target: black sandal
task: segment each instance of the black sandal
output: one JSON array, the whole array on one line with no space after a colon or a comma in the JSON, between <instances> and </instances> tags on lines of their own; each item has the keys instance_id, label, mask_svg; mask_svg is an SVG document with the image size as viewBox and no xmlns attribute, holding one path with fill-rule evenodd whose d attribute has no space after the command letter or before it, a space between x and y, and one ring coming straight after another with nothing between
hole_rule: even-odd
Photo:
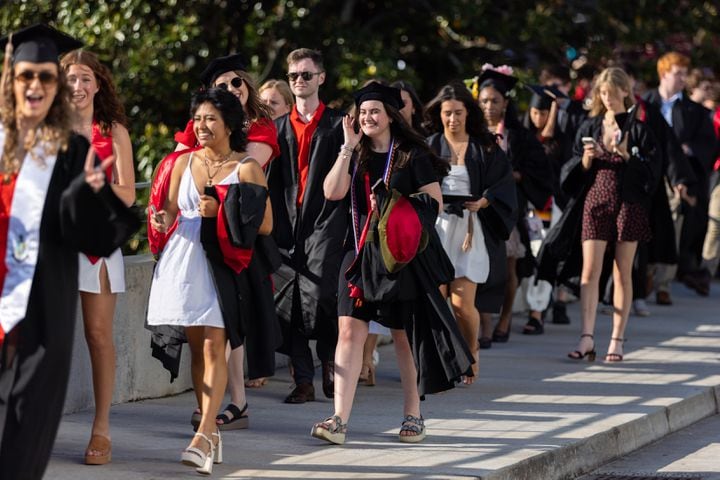
<instances>
[{"instance_id":1,"label":"black sandal","mask_svg":"<svg viewBox=\"0 0 720 480\"><path fill-rule=\"evenodd\" d=\"M249 426L249 418L246 412L248 408L247 402L241 410L234 403L229 403L222 413L216 416L216 422L218 429L222 431L240 429L247 429ZM230 418L225 412L232 414ZM217 423L217 419L223 422L224 423Z\"/></svg>"},{"instance_id":2,"label":"black sandal","mask_svg":"<svg viewBox=\"0 0 720 480\"><path fill-rule=\"evenodd\" d=\"M575 360L583 360L586 356L589 362L594 362L596 357L596 353L594 345L594 336L591 334L582 334L579 338L588 337L593 339L593 345L592 349L586 352L580 352L579 350L575 350L567 354L568 358Z\"/></svg>"},{"instance_id":3,"label":"black sandal","mask_svg":"<svg viewBox=\"0 0 720 480\"><path fill-rule=\"evenodd\" d=\"M544 324L542 321L530 316L527 322L522 331L523 334L528 335L540 335L544 333Z\"/></svg>"},{"instance_id":4,"label":"black sandal","mask_svg":"<svg viewBox=\"0 0 720 480\"><path fill-rule=\"evenodd\" d=\"M607 353L604 359L605 363L613 363L622 362L624 358L624 354L614 353ZM615 341L622 344L627 340L625 338L621 338L611 337L611 340Z\"/></svg>"}]
</instances>

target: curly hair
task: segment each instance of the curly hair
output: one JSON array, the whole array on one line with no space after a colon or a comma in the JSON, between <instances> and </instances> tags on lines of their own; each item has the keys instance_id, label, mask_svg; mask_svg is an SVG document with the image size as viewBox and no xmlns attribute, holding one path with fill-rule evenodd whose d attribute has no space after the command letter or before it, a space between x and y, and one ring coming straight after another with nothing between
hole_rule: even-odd
<instances>
[{"instance_id":1,"label":"curly hair","mask_svg":"<svg viewBox=\"0 0 720 480\"><path fill-rule=\"evenodd\" d=\"M405 167L409 162L414 151L420 151L430 156L432 165L439 179L447 175L449 168L448 163L440 159L429 147L422 136L413 129L406 121L398 109L383 102L383 105L388 116L392 120L390 124L391 133L393 138L397 143L397 156L394 167L394 170ZM370 138L363 134L359 144L359 160L358 171L363 172L366 170L368 161L372 151ZM356 108L354 113L355 123L359 125L360 108Z\"/></svg>"},{"instance_id":2,"label":"curly hair","mask_svg":"<svg viewBox=\"0 0 720 480\"><path fill-rule=\"evenodd\" d=\"M237 152L245 151L247 142L247 136L244 128L245 118L245 114L241 104L237 97L228 91L217 87L199 90L192 97L190 109L190 115L193 119L197 110L203 103L209 103L218 110L226 126L231 131L229 140L231 149Z\"/></svg>"},{"instance_id":3,"label":"curly hair","mask_svg":"<svg viewBox=\"0 0 720 480\"><path fill-rule=\"evenodd\" d=\"M5 130L5 142L0 163L4 172L17 172L22 164L23 158L17 158L17 147L20 141L24 141L24 149L33 155L33 147L42 141L44 145L46 154L50 155L66 149L71 132L70 117L70 90L68 86L62 69L58 68L57 89L54 99L47 114L37 127L24 139L19 139L18 121L16 109L17 105L13 87L15 80L14 70L15 66L6 62L6 71L2 76L2 85L0 86L2 98L0 113L0 119ZM34 158L41 163L42 159Z\"/></svg>"},{"instance_id":4,"label":"curly hair","mask_svg":"<svg viewBox=\"0 0 720 480\"><path fill-rule=\"evenodd\" d=\"M125 109L117 93L110 70L100 62L96 54L82 49L78 49L68 53L61 58L60 65L66 75L72 65L84 65L92 70L99 88L93 99L93 119L98 122L104 135L108 135L112 128L113 122L128 127L128 120L126 116Z\"/></svg>"}]
</instances>

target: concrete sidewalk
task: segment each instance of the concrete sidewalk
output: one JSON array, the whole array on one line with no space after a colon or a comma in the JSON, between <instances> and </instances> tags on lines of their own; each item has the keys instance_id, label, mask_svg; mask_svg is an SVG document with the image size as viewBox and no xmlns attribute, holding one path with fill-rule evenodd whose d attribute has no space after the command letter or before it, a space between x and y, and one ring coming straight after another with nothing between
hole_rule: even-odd
<instances>
[{"instance_id":1,"label":"concrete sidewalk","mask_svg":"<svg viewBox=\"0 0 720 480\"><path fill-rule=\"evenodd\" d=\"M647 318L631 317L627 333L625 362L605 365L601 361L610 337L610 317L599 315L596 333L598 360L594 363L567 360L566 353L574 348L580 332L578 304L568 309L574 323L568 326L547 325L545 335L537 337L518 334L526 319L516 315L510 342L481 351L479 383L430 397L422 405L429 437L418 446L398 443L397 434L402 417L402 396L392 346L382 347L376 387L359 386L345 446L329 446L309 436L311 424L332 414L332 401L322 398L304 405L286 405L281 402L292 386L286 370L281 370L263 389L249 391L251 429L224 433L225 463L215 466L214 478L394 478L568 479L577 477L609 461L717 412L720 396L720 285L715 281L710 298L700 298L677 283L673 289L674 307L650 305L653 315ZM92 422L91 411L72 414L63 419L46 479L104 479L123 480L197 477L193 469L179 464L179 455L192 436L189 418L195 405L193 393L112 407L113 463L100 468L81 465Z\"/></svg>"}]
</instances>

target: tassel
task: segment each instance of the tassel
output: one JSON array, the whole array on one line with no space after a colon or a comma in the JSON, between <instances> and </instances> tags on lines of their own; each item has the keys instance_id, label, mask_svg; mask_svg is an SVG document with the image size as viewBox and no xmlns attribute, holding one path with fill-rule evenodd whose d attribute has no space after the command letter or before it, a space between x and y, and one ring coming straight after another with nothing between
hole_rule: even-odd
<instances>
[{"instance_id":1,"label":"tassel","mask_svg":"<svg viewBox=\"0 0 720 480\"><path fill-rule=\"evenodd\" d=\"M9 78L13 74L11 61L13 54L12 33L10 33L7 44L6 44L2 75L0 78L0 110L4 118L5 114L4 110L6 106L4 104L5 92L5 88L9 88L10 83Z\"/></svg>"}]
</instances>

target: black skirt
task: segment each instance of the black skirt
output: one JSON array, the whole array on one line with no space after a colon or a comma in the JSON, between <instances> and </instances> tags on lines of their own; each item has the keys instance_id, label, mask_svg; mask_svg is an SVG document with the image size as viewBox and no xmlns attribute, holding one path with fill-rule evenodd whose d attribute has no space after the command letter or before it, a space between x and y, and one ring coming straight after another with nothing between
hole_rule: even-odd
<instances>
[{"instance_id":1,"label":"black skirt","mask_svg":"<svg viewBox=\"0 0 720 480\"><path fill-rule=\"evenodd\" d=\"M354 251L348 251L344 255L339 274L338 291L338 316L348 316L368 322L375 321L388 328L393 329L403 329L406 321L410 321L412 317L413 302L409 301L397 301L390 303L360 301L350 297L350 290L349 283L345 276L345 273L355 258Z\"/></svg>"}]
</instances>

